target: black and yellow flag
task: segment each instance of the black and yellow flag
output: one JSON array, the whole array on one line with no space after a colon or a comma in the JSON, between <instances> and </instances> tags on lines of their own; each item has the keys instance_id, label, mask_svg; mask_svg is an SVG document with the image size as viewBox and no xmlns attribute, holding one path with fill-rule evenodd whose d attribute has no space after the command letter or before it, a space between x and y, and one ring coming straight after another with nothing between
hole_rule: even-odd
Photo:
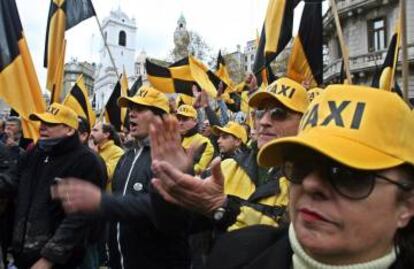
<instances>
[{"instance_id":1,"label":"black and yellow flag","mask_svg":"<svg viewBox=\"0 0 414 269\"><path fill-rule=\"evenodd\" d=\"M386 57L381 68L374 77L372 84L373 87L383 89L389 91L391 91L394 84L394 78L396 67L398 61L400 45L400 25L401 24L397 23L396 29L391 39L387 53Z\"/></svg>"},{"instance_id":2,"label":"black and yellow flag","mask_svg":"<svg viewBox=\"0 0 414 269\"><path fill-rule=\"evenodd\" d=\"M323 43L322 10L322 3L318 2L306 2L303 11L299 30L298 34L295 38L288 63L287 73L287 77L291 78L299 83L306 81L310 84L310 88L314 88L323 83Z\"/></svg>"},{"instance_id":3,"label":"black and yellow flag","mask_svg":"<svg viewBox=\"0 0 414 269\"><path fill-rule=\"evenodd\" d=\"M217 93L217 86L221 80L200 61L192 56L188 56L167 67L160 66L146 59L146 67L148 78L153 87L165 93L179 93L191 96L193 96L192 88L195 84L200 89L204 89L211 97L216 97Z\"/></svg>"},{"instance_id":4,"label":"black and yellow flag","mask_svg":"<svg viewBox=\"0 0 414 269\"><path fill-rule=\"evenodd\" d=\"M226 86L228 87L224 88L224 92L230 92L235 91L234 84L235 83L231 80L224 57L222 55L220 50L218 56L217 60L216 69L215 75L222 81L226 84Z\"/></svg>"},{"instance_id":5,"label":"black and yellow flag","mask_svg":"<svg viewBox=\"0 0 414 269\"><path fill-rule=\"evenodd\" d=\"M277 79L273 72L272 68L271 68L270 64L269 64L259 72L260 73L255 74L257 82L258 87L262 89L266 88L267 86ZM257 30L256 33L256 45L258 48L260 41L260 36Z\"/></svg>"},{"instance_id":6,"label":"black and yellow flag","mask_svg":"<svg viewBox=\"0 0 414 269\"><path fill-rule=\"evenodd\" d=\"M253 67L253 71L256 75L264 68L269 65L286 46L292 37L293 21L294 1L290 0L269 0L265 20L260 38L259 45L257 49Z\"/></svg>"},{"instance_id":7,"label":"black and yellow flag","mask_svg":"<svg viewBox=\"0 0 414 269\"><path fill-rule=\"evenodd\" d=\"M63 42L65 35L65 31L68 30L84 20L95 15L95 11L91 0L51 0L49 11L45 45L44 66L48 68L47 77L47 89L52 90L54 78L58 65L59 57L62 51Z\"/></svg>"},{"instance_id":8,"label":"black and yellow flag","mask_svg":"<svg viewBox=\"0 0 414 269\"><path fill-rule=\"evenodd\" d=\"M23 31L15 0L1 0L0 3L0 91L0 97L23 118L23 128L24 138L38 139L38 126L28 120L31 113L41 113L45 111L45 103L41 91L39 83Z\"/></svg>"},{"instance_id":9,"label":"black and yellow flag","mask_svg":"<svg viewBox=\"0 0 414 269\"><path fill-rule=\"evenodd\" d=\"M52 91L50 103L51 104L56 102L59 103L61 102L61 95L63 87L64 67L65 54L66 46L66 40L64 40L64 45L63 43L62 51L59 57L59 61L57 63L56 73L54 77L54 80L52 86Z\"/></svg>"},{"instance_id":10,"label":"black and yellow flag","mask_svg":"<svg viewBox=\"0 0 414 269\"><path fill-rule=\"evenodd\" d=\"M186 57L166 67L156 64L152 62L148 59L146 61L146 68L148 79L153 87L165 93L180 93L192 96L192 88L196 83L193 79L189 68L189 64L188 57Z\"/></svg>"},{"instance_id":11,"label":"black and yellow flag","mask_svg":"<svg viewBox=\"0 0 414 269\"><path fill-rule=\"evenodd\" d=\"M139 76L135 81L131 87L128 91L128 96L130 97L134 96L137 92L139 88L143 85L142 76Z\"/></svg>"},{"instance_id":12,"label":"black and yellow flag","mask_svg":"<svg viewBox=\"0 0 414 269\"><path fill-rule=\"evenodd\" d=\"M94 113L88 94L88 91L86 87L84 82L83 75L80 75L77 80L75 84L70 91L64 100L63 105L67 106L73 109L77 114L77 115L87 119L89 124L91 128L95 125L96 119L95 111Z\"/></svg>"},{"instance_id":13,"label":"black and yellow flag","mask_svg":"<svg viewBox=\"0 0 414 269\"><path fill-rule=\"evenodd\" d=\"M126 119L127 113L127 108L122 108L118 106L117 101L121 96L127 96L128 86L127 77L124 69L124 73L121 76L120 80L116 84L112 93L106 104L105 109L105 118L107 122L113 125L118 132L122 131Z\"/></svg>"}]
</instances>

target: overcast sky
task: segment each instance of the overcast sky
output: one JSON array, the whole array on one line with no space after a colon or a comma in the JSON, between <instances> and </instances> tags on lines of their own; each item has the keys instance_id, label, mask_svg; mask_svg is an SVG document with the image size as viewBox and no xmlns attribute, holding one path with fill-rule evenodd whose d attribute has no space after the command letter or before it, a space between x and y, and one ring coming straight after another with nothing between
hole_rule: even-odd
<instances>
[{"instance_id":1,"label":"overcast sky","mask_svg":"<svg viewBox=\"0 0 414 269\"><path fill-rule=\"evenodd\" d=\"M182 13L186 19L188 29L199 33L216 54L220 48L230 52L235 51L238 43L243 49L247 41L255 38L257 28L260 32L264 20L268 0L91 0L101 22L111 11L120 8L130 17L135 17L137 25L137 54L144 49L149 57L164 59L173 47L173 33L176 27L178 19ZM42 88L45 86L46 71L43 67L44 45L48 11L51 0L16 0L25 33ZM80 61L92 61L99 62L98 50L101 45L101 38L95 18L90 18L66 32L67 41L66 62L75 57ZM297 20L301 12L297 11Z\"/></svg>"}]
</instances>

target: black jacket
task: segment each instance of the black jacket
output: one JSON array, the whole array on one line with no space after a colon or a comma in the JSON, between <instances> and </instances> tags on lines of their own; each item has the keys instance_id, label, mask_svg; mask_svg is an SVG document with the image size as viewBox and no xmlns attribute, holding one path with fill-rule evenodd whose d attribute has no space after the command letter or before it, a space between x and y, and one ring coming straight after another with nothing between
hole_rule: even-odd
<instances>
[{"instance_id":1,"label":"black jacket","mask_svg":"<svg viewBox=\"0 0 414 269\"><path fill-rule=\"evenodd\" d=\"M293 253L288 236L288 228L280 229L263 225L257 225L227 233L221 236L217 241L209 257L206 268L217 269L259 269L272 269L276 268L281 269L292 269L292 257ZM394 264L390 266L390 269L400 269L409 268L402 264L401 260L397 255L397 260Z\"/></svg>"},{"instance_id":2,"label":"black jacket","mask_svg":"<svg viewBox=\"0 0 414 269\"><path fill-rule=\"evenodd\" d=\"M184 212L176 207L163 202L161 197L151 188L151 180L153 176L151 168L151 153L149 143L147 140L141 148L128 150L120 159L115 170L113 180L113 195L103 195L101 205L101 214L111 220L109 236L110 258L110 265L112 269L125 268L131 269L140 268L189 268L189 259L186 229L178 224L183 218L180 212Z\"/></svg>"},{"instance_id":3,"label":"black jacket","mask_svg":"<svg viewBox=\"0 0 414 269\"><path fill-rule=\"evenodd\" d=\"M40 258L44 257L56 264L56 268L72 268L81 262L89 230L90 221L86 216L74 215L66 216L60 203L51 199L50 188L54 182L54 177L75 177L84 179L98 185L99 180L105 176L105 172L96 157L81 144L77 135L74 135L65 139L46 152L37 146L25 154L10 179L6 177L0 178L0 190L7 192L15 191L16 203L14 227L12 245L16 264L20 269L29 267Z\"/></svg>"}]
</instances>

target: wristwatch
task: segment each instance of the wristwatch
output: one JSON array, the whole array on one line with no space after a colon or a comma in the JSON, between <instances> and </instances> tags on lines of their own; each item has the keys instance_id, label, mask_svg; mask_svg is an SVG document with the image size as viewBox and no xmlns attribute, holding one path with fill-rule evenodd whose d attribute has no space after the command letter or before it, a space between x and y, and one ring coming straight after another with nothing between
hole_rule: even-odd
<instances>
[{"instance_id":1,"label":"wristwatch","mask_svg":"<svg viewBox=\"0 0 414 269\"><path fill-rule=\"evenodd\" d=\"M213 220L217 222L218 222L223 219L224 215L225 217L226 209L223 207L220 207L216 208L213 212Z\"/></svg>"},{"instance_id":2,"label":"wristwatch","mask_svg":"<svg viewBox=\"0 0 414 269\"><path fill-rule=\"evenodd\" d=\"M212 217L215 222L220 222L225 216L227 209L228 203L228 199L226 198L223 204L217 208L213 210L211 217Z\"/></svg>"}]
</instances>

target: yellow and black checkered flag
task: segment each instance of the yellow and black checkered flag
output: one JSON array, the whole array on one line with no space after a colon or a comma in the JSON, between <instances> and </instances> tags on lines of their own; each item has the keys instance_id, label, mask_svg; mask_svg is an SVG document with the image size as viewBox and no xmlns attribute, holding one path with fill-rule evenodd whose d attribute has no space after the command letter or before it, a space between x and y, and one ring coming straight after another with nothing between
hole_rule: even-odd
<instances>
[{"instance_id":1,"label":"yellow and black checkered flag","mask_svg":"<svg viewBox=\"0 0 414 269\"><path fill-rule=\"evenodd\" d=\"M77 115L87 119L89 124L91 128L95 125L96 117L95 112L94 112L89 98L88 91L85 85L83 75L80 75L77 80L75 84L70 91L64 100L62 105L72 108L77 114Z\"/></svg>"},{"instance_id":2,"label":"yellow and black checkered flag","mask_svg":"<svg viewBox=\"0 0 414 269\"><path fill-rule=\"evenodd\" d=\"M28 120L31 113L44 113L46 106L41 91L39 83L23 31L15 0L1 0L0 3L0 91L0 97L23 118L23 133L25 138L30 138L34 140L38 139L38 125Z\"/></svg>"},{"instance_id":3,"label":"yellow and black checkered flag","mask_svg":"<svg viewBox=\"0 0 414 269\"><path fill-rule=\"evenodd\" d=\"M319 85L323 83L323 44L322 9L322 3L318 2L306 2L303 11L299 30L298 34L295 38L288 63L287 76L288 77L300 83L305 81L309 82L311 88L317 87Z\"/></svg>"},{"instance_id":4,"label":"yellow and black checkered flag","mask_svg":"<svg viewBox=\"0 0 414 269\"><path fill-rule=\"evenodd\" d=\"M394 77L399 55L400 43L401 36L400 35L400 23L398 22L394 33L391 39L385 60L381 68L374 77L372 85L373 87L391 91L393 87L394 83Z\"/></svg>"},{"instance_id":5,"label":"yellow and black checkered flag","mask_svg":"<svg viewBox=\"0 0 414 269\"><path fill-rule=\"evenodd\" d=\"M55 77L59 59L62 51L64 36L65 38L65 31L68 30L84 20L90 18L96 14L91 0L51 0L49 11L45 46L44 63L44 67L48 68L47 77L47 88L52 91L53 82L56 81Z\"/></svg>"},{"instance_id":6,"label":"yellow and black checkered flag","mask_svg":"<svg viewBox=\"0 0 414 269\"><path fill-rule=\"evenodd\" d=\"M253 69L253 73L258 74L264 68L269 65L286 46L292 37L293 21L293 14L295 1L291 0L269 0L265 20L260 38L259 45L257 49Z\"/></svg>"},{"instance_id":7,"label":"yellow and black checkered flag","mask_svg":"<svg viewBox=\"0 0 414 269\"><path fill-rule=\"evenodd\" d=\"M221 80L200 61L192 56L188 56L167 67L155 64L147 59L146 62L146 67L148 78L153 87L165 93L179 93L191 96L193 96L192 88L195 84L200 89L204 89L211 97L216 97L217 93L217 87Z\"/></svg>"}]
</instances>

